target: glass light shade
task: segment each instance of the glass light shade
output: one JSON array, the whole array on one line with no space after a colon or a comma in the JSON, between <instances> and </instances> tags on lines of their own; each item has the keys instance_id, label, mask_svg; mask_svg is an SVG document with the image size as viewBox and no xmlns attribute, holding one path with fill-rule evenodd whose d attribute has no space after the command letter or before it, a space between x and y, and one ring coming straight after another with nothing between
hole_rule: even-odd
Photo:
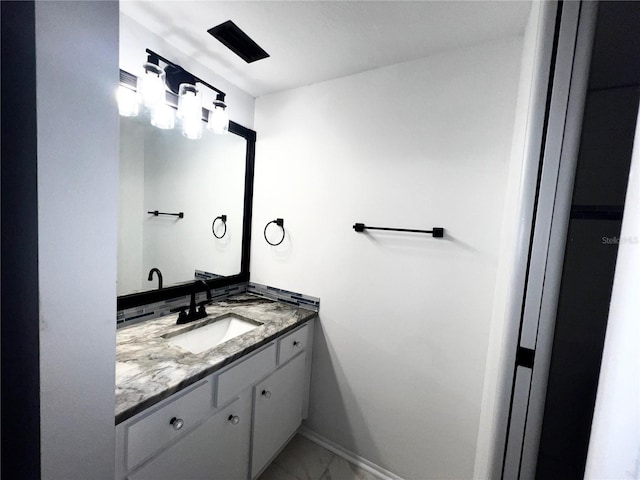
<instances>
[{"instance_id":1,"label":"glass light shade","mask_svg":"<svg viewBox=\"0 0 640 480\"><path fill-rule=\"evenodd\" d=\"M182 133L186 138L191 139L199 139L202 137L203 129L203 123L200 119L184 118L182 121Z\"/></svg>"},{"instance_id":2,"label":"glass light shade","mask_svg":"<svg viewBox=\"0 0 640 480\"><path fill-rule=\"evenodd\" d=\"M165 74L163 70L158 66L151 63L144 63L145 74L139 79L139 89L142 101L145 106L149 108L153 108L158 105L165 102L166 99L164 78Z\"/></svg>"},{"instance_id":3,"label":"glass light shade","mask_svg":"<svg viewBox=\"0 0 640 480\"><path fill-rule=\"evenodd\" d=\"M224 103L217 100L214 104L214 108L210 111L209 111L207 127L210 130L214 133L219 134L223 134L228 132L229 120L228 114Z\"/></svg>"},{"instance_id":4,"label":"glass light shade","mask_svg":"<svg viewBox=\"0 0 640 480\"><path fill-rule=\"evenodd\" d=\"M157 106L152 110L151 115L151 124L156 127L162 129L173 129L175 125L175 111L172 107L165 103L164 103Z\"/></svg>"},{"instance_id":5,"label":"glass light shade","mask_svg":"<svg viewBox=\"0 0 640 480\"><path fill-rule=\"evenodd\" d=\"M202 95L200 90L193 84L184 83L179 86L178 106L177 117L183 119L188 119L193 122L197 121L200 122L202 115Z\"/></svg>"},{"instance_id":6,"label":"glass light shade","mask_svg":"<svg viewBox=\"0 0 640 480\"><path fill-rule=\"evenodd\" d=\"M116 95L118 104L119 114L126 117L133 117L138 115L139 110L136 92L120 84Z\"/></svg>"}]
</instances>

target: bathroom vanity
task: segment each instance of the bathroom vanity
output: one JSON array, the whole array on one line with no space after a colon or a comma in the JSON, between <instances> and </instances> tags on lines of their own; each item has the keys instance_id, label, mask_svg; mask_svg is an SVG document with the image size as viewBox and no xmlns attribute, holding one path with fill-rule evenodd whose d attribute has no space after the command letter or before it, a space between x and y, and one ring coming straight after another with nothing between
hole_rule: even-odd
<instances>
[{"instance_id":1,"label":"bathroom vanity","mask_svg":"<svg viewBox=\"0 0 640 480\"><path fill-rule=\"evenodd\" d=\"M116 364L116 480L192 480L205 479L244 480L256 478L287 443L307 415L313 322L317 312L298 307L299 301L276 301L249 294L232 296L206 307L206 318L197 319L196 296L218 289L233 289L240 284L249 287L249 259L256 132L230 120L227 135L206 135L197 141L149 125L146 116L121 119L118 297L119 321L127 321L182 306L185 297L191 295L190 314L173 314L121 328L117 331ZM120 85L134 92L139 84L137 77L121 69ZM158 288L146 290L154 272L158 275Z\"/></svg>"},{"instance_id":2,"label":"bathroom vanity","mask_svg":"<svg viewBox=\"0 0 640 480\"><path fill-rule=\"evenodd\" d=\"M280 302L245 294L224 300L207 307L208 317L185 325L176 325L177 313L120 329L117 336L116 397L116 480L255 479L291 438L307 414L313 329L316 312ZM210 340L219 344L195 354L203 347L187 343L179 347L175 339L203 332L217 322L227 323L230 332L234 321L252 323L251 329L227 340L222 337Z\"/></svg>"}]
</instances>

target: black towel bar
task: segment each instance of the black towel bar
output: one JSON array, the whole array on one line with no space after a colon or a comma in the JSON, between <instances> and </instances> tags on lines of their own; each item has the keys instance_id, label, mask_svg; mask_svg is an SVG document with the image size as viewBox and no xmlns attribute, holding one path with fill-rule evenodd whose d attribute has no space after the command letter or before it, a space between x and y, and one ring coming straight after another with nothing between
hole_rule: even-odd
<instances>
[{"instance_id":1,"label":"black towel bar","mask_svg":"<svg viewBox=\"0 0 640 480\"><path fill-rule=\"evenodd\" d=\"M152 214L155 216L163 215L172 216L176 216L180 218L184 218L184 214L183 212L175 213L160 212L157 210L153 211L149 211L146 213L150 214Z\"/></svg>"},{"instance_id":2,"label":"black towel bar","mask_svg":"<svg viewBox=\"0 0 640 480\"><path fill-rule=\"evenodd\" d=\"M382 227L378 227L368 226L362 223L355 223L352 228L357 232L364 232L365 229L370 230L395 231L400 232L423 233L431 234L435 238L444 238L444 228L440 227L435 227L431 230L407 229L398 228Z\"/></svg>"}]
</instances>

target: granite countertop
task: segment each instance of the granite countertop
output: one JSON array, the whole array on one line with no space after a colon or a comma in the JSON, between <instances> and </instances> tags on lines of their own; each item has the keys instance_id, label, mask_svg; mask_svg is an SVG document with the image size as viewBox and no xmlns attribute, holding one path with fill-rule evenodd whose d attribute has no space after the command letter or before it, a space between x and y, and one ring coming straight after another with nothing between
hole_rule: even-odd
<instances>
[{"instance_id":1,"label":"granite countertop","mask_svg":"<svg viewBox=\"0 0 640 480\"><path fill-rule=\"evenodd\" d=\"M191 384L207 376L301 324L315 317L317 313L311 310L249 294L241 294L207 306L208 317L185 325L176 325L177 314L168 315L160 318L117 329L116 362L116 396L115 423L118 424ZM256 328L230 340L213 349L198 354L194 354L170 344L163 336L226 314L235 314L263 324Z\"/></svg>"}]
</instances>

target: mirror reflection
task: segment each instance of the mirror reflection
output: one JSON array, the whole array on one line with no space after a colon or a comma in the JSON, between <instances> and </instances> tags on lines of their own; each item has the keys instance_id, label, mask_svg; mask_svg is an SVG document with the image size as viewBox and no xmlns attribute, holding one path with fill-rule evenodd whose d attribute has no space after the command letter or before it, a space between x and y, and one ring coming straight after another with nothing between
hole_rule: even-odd
<instances>
[{"instance_id":1,"label":"mirror reflection","mask_svg":"<svg viewBox=\"0 0 640 480\"><path fill-rule=\"evenodd\" d=\"M118 283L117 292L119 296L158 288L161 276L163 287L189 282L199 278L208 279L239 274L241 269L242 234L244 195L246 140L237 134L216 135L206 131L199 140L186 139L178 129L166 130L153 127L145 115L135 117L120 117L120 169L118 259Z\"/></svg>"}]
</instances>

